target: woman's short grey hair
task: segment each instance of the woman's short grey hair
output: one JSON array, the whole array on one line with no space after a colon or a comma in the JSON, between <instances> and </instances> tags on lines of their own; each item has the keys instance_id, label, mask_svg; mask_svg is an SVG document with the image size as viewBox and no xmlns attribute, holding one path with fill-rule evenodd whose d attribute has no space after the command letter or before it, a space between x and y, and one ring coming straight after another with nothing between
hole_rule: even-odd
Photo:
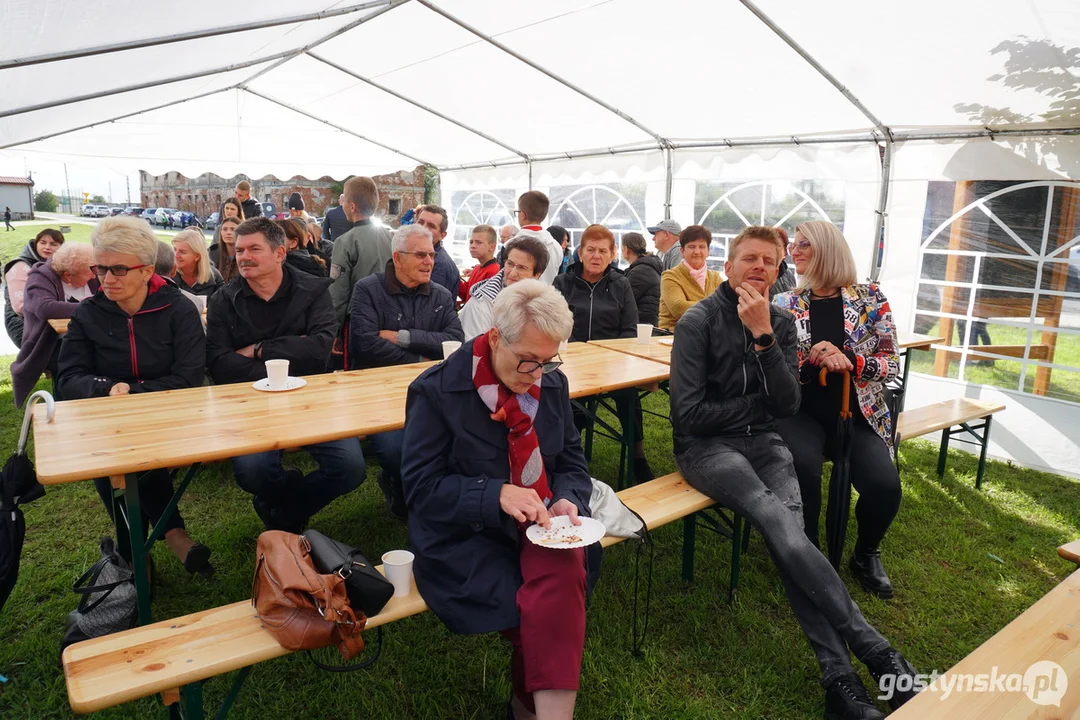
<instances>
[{"instance_id":1,"label":"woman's short grey hair","mask_svg":"<svg viewBox=\"0 0 1080 720\"><path fill-rule=\"evenodd\" d=\"M201 230L189 227L176 234L172 239L173 248L179 242L185 243L198 257L196 276L196 282L201 284L209 281L212 275L207 245L204 234Z\"/></svg>"},{"instance_id":2,"label":"woman's short grey hair","mask_svg":"<svg viewBox=\"0 0 1080 720\"><path fill-rule=\"evenodd\" d=\"M841 231L832 223L820 220L813 220L802 223L795 228L795 232L801 234L809 241L813 253L805 273L800 277L796 290L846 287L857 283L858 279L856 264L849 246Z\"/></svg>"},{"instance_id":3,"label":"woman's short grey hair","mask_svg":"<svg viewBox=\"0 0 1080 720\"><path fill-rule=\"evenodd\" d=\"M392 252L399 252L405 250L409 238L413 236L420 236L425 237L428 241L433 242L433 237L430 231L424 226L415 224L402 225L393 235L392 244Z\"/></svg>"},{"instance_id":4,"label":"woman's short grey hair","mask_svg":"<svg viewBox=\"0 0 1080 720\"><path fill-rule=\"evenodd\" d=\"M75 272L82 269L88 268L94 264L94 249L90 244L73 242L64 244L52 255L52 270L58 274L66 272Z\"/></svg>"},{"instance_id":5,"label":"woman's short grey hair","mask_svg":"<svg viewBox=\"0 0 1080 720\"><path fill-rule=\"evenodd\" d=\"M496 298L493 308L493 325L508 342L516 342L530 324L550 339L561 342L568 339L573 327L573 316L565 299L556 289L537 280L522 280L502 290Z\"/></svg>"},{"instance_id":6,"label":"woman's short grey hair","mask_svg":"<svg viewBox=\"0 0 1080 720\"><path fill-rule=\"evenodd\" d=\"M91 233L91 242L94 250L98 251L132 255L138 258L140 264L154 265L157 259L159 241L146 221L132 216L119 215L101 219Z\"/></svg>"}]
</instances>

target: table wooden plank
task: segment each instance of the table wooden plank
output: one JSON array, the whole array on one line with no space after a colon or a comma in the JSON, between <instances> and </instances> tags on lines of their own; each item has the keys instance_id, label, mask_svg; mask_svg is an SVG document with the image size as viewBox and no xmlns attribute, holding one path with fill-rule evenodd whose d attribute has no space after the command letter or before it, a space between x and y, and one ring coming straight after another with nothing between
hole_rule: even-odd
<instances>
[{"instance_id":1,"label":"table wooden plank","mask_svg":"<svg viewBox=\"0 0 1080 720\"><path fill-rule=\"evenodd\" d=\"M1080 540L1076 540L1058 547L1058 555L1064 559L1080 565Z\"/></svg>"},{"instance_id":2,"label":"table wooden plank","mask_svg":"<svg viewBox=\"0 0 1080 720\"><path fill-rule=\"evenodd\" d=\"M65 318L61 319L49 319L48 322L54 331L61 335L66 333L70 322L70 318Z\"/></svg>"},{"instance_id":3,"label":"table wooden plank","mask_svg":"<svg viewBox=\"0 0 1080 720\"><path fill-rule=\"evenodd\" d=\"M946 342L946 338L942 336L935 336L904 332L898 332L898 343L901 350L917 349L918 350L929 350L932 344L941 344Z\"/></svg>"},{"instance_id":4,"label":"table wooden plank","mask_svg":"<svg viewBox=\"0 0 1080 720\"><path fill-rule=\"evenodd\" d=\"M936 690L927 689L890 716L890 720L1018 720L1030 718L1080 718L1080 571L1077 571L943 675ZM1052 661L1061 666L1068 680L1068 691L1060 698L1061 706L1036 704L1023 692L953 692L946 698L942 689L952 675L983 674L990 676L996 666L996 674L1023 674L1037 661ZM1059 695L1066 682L1059 674L1057 680Z\"/></svg>"},{"instance_id":5,"label":"table wooden plank","mask_svg":"<svg viewBox=\"0 0 1080 720\"><path fill-rule=\"evenodd\" d=\"M906 409L900 414L897 427L897 442L927 434L999 412L1005 409L1005 404L969 398L956 398L913 409Z\"/></svg>"},{"instance_id":6,"label":"table wooden plank","mask_svg":"<svg viewBox=\"0 0 1080 720\"><path fill-rule=\"evenodd\" d=\"M54 423L46 422L43 404L34 407L35 464L40 483L51 484L222 460L248 453L290 448L403 428L407 386L433 362L415 364L309 376L305 387L285 393L267 393L254 390L249 383L243 383L57 403ZM659 382L669 376L669 366L581 343L571 343L563 355L564 369L574 398Z\"/></svg>"},{"instance_id":7,"label":"table wooden plank","mask_svg":"<svg viewBox=\"0 0 1080 720\"><path fill-rule=\"evenodd\" d=\"M590 341L589 345L594 345L630 355L670 365L672 348L672 337L650 337L647 343L641 343L635 338L624 338L609 340Z\"/></svg>"}]
</instances>

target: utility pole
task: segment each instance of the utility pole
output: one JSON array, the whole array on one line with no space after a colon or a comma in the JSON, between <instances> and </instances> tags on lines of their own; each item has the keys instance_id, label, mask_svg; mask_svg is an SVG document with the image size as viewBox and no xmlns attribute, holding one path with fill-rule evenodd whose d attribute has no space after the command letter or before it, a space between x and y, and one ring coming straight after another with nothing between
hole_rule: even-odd
<instances>
[{"instance_id":1,"label":"utility pole","mask_svg":"<svg viewBox=\"0 0 1080 720\"><path fill-rule=\"evenodd\" d=\"M65 181L65 185L67 193L68 201L68 208L67 212L70 214L74 214L73 211L73 205L70 188L68 177L68 172L66 162L64 164Z\"/></svg>"},{"instance_id":2,"label":"utility pole","mask_svg":"<svg viewBox=\"0 0 1080 720\"><path fill-rule=\"evenodd\" d=\"M127 201L127 206L130 207L131 205L130 182L130 174L125 174L126 185L127 189L126 191Z\"/></svg>"},{"instance_id":3,"label":"utility pole","mask_svg":"<svg viewBox=\"0 0 1080 720\"><path fill-rule=\"evenodd\" d=\"M111 204L113 201L113 197L111 187L111 181L108 181L109 195L109 203Z\"/></svg>"}]
</instances>

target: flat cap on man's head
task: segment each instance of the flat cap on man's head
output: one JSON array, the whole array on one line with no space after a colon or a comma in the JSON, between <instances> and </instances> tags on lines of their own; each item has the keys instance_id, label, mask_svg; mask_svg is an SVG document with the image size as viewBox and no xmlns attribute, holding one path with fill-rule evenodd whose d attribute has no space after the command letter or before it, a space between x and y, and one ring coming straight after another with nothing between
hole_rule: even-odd
<instances>
[{"instance_id":1,"label":"flat cap on man's head","mask_svg":"<svg viewBox=\"0 0 1080 720\"><path fill-rule=\"evenodd\" d=\"M678 236L682 231L681 225L677 222L671 219L667 219L647 228L648 232L654 235L663 230Z\"/></svg>"}]
</instances>

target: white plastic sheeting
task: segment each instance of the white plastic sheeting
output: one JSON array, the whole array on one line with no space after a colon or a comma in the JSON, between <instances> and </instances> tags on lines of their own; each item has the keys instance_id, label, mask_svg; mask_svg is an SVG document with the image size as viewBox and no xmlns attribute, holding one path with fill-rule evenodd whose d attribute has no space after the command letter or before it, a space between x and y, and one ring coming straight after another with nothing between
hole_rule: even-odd
<instances>
[{"instance_id":1,"label":"white plastic sheeting","mask_svg":"<svg viewBox=\"0 0 1080 720\"><path fill-rule=\"evenodd\" d=\"M130 160L133 170L231 173L267 168L284 177L303 172L340 175L415 166L417 159L442 167L571 155L595 149L694 145L716 139L803 138L829 133L862 134L868 141L874 125L855 105L743 4L735 0L556 0L540 3L499 0L397 0L388 8L347 1L276 0L240 5L197 1L144 3L133 0L9 0L0 9L5 41L0 48L0 149L32 142L34 152L66 154L76 145L82 157ZM1080 36L1080 14L1073 0L1037 0L1021 5L1005 0L911 1L899 12L887 5L836 1L760 0L756 5L894 131L980 130L985 124L1033 131L1075 123L1067 103L1047 92L1042 76L1075 77L1062 48ZM319 13L335 13L328 17L51 62L19 64L39 56ZM253 100L245 87L330 123L319 128ZM115 119L66 139L57 133ZM177 123L197 116L203 123Z\"/></svg>"}]
</instances>

